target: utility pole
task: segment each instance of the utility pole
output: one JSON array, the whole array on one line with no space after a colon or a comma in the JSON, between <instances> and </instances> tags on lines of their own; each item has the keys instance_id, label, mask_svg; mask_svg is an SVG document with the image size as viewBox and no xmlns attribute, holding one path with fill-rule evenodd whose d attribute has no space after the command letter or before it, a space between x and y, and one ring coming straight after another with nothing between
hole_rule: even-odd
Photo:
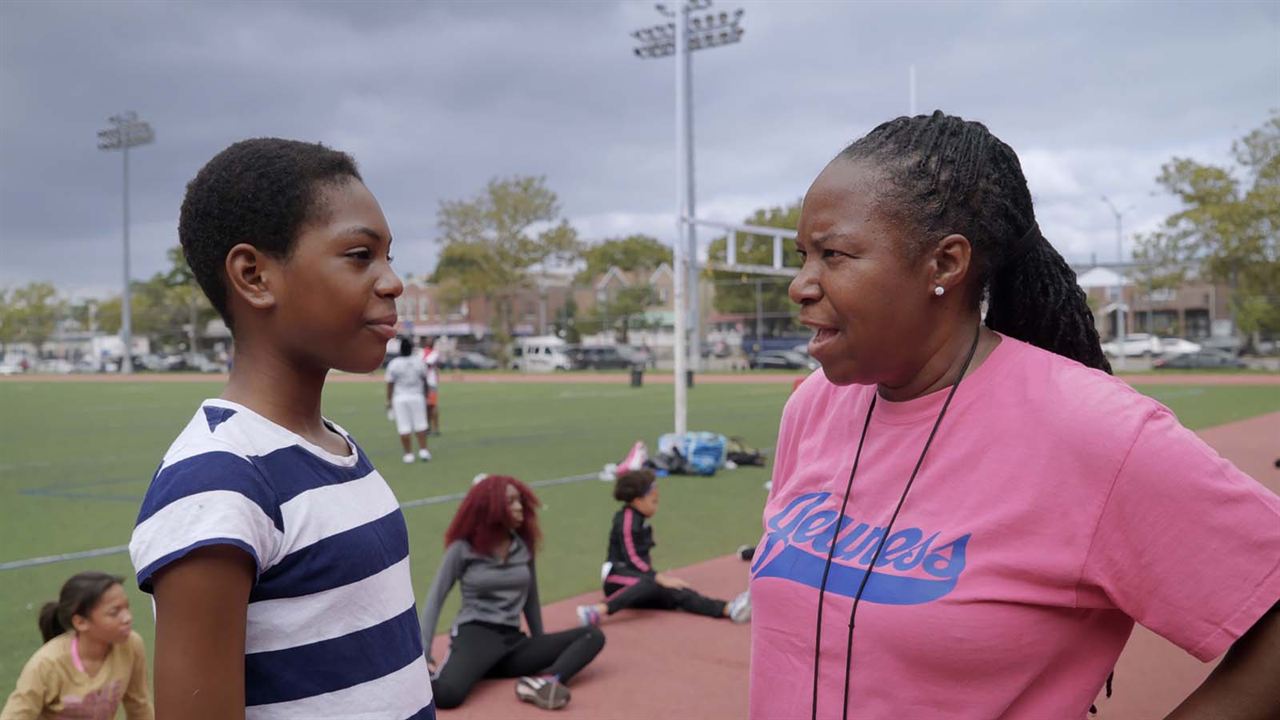
<instances>
[{"instance_id":1,"label":"utility pole","mask_svg":"<svg viewBox=\"0 0 1280 720\"><path fill-rule=\"evenodd\" d=\"M154 132L149 124L139 120L135 112L131 111L109 117L112 127L98 132L98 149L106 151L121 150L123 159L123 287L121 309L121 336L123 344L123 356L120 371L124 374L132 373L132 352L129 223L129 148L151 143L154 139Z\"/></svg>"},{"instance_id":2,"label":"utility pole","mask_svg":"<svg viewBox=\"0 0 1280 720\"><path fill-rule=\"evenodd\" d=\"M692 133L693 118L691 52L739 42L744 31L738 26L744 10L694 15L710 8L712 0L688 0L674 7L657 4L656 9L672 21L633 32L632 36L642 44L633 51L640 58L659 58L675 55L675 101L677 177L676 239L673 244L675 325L674 352L675 378L675 431L682 434L687 428L687 384L689 325L693 326L693 359L696 368L701 359L701 334L698 295L698 251L693 221L696 217L693 172L694 151Z\"/></svg>"},{"instance_id":3,"label":"utility pole","mask_svg":"<svg viewBox=\"0 0 1280 720\"><path fill-rule=\"evenodd\" d=\"M1117 337L1116 341L1119 351L1118 365L1119 369L1125 369L1127 355L1125 346L1127 313L1128 307L1124 297L1124 276L1119 269L1124 260L1122 245L1122 221L1123 213L1134 206L1130 206L1123 211L1117 209L1113 202L1104 194L1100 198L1110 209L1115 219L1117 258Z\"/></svg>"}]
</instances>

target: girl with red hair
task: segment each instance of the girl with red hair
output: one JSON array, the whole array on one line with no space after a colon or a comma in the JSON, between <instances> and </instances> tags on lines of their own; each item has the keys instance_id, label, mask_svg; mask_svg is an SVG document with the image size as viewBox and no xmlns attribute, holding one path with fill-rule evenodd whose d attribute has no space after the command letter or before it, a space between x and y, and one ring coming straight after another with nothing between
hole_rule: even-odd
<instances>
[{"instance_id":1,"label":"girl with red hair","mask_svg":"<svg viewBox=\"0 0 1280 720\"><path fill-rule=\"evenodd\" d=\"M541 504L530 488L513 477L489 475L479 480L464 498L445 535L446 550L425 604L422 628L429 663L436 671L430 648L444 600L455 584L461 585L462 605L452 626L450 652L436 674L432 687L438 708L452 708L460 706L474 684L482 678L518 678L515 689L518 698L544 709L559 709L570 701L567 682L596 656L604 645L604 636L597 627L581 628L547 634L543 630L534 559L540 539L536 510ZM523 612L530 634L521 632L520 616Z\"/></svg>"}]
</instances>

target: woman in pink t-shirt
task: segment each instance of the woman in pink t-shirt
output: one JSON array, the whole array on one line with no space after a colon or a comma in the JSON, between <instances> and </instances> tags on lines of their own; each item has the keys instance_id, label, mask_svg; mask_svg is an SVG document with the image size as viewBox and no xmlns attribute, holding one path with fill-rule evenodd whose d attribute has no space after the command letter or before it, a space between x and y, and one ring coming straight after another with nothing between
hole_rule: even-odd
<instances>
[{"instance_id":1,"label":"woman in pink t-shirt","mask_svg":"<svg viewBox=\"0 0 1280 720\"><path fill-rule=\"evenodd\" d=\"M1228 657L1174 717L1280 717L1280 612L1280 499L1217 455L1158 403L1110 376L1091 312L1070 268L1040 232L1017 155L982 125L939 113L887 122L841 152L816 179L804 199L796 246L805 260L789 290L803 322L816 331L809 352L823 364L789 399L781 421L771 492L752 568L753 617L750 716L759 720L795 718L1084 718L1137 620L1206 662L1226 652Z\"/></svg>"}]
</instances>

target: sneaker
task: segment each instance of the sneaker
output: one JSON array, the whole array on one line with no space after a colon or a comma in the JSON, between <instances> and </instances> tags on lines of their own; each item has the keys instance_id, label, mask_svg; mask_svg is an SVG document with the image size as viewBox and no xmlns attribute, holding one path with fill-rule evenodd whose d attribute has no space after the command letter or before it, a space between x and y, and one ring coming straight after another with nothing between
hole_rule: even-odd
<instances>
[{"instance_id":1,"label":"sneaker","mask_svg":"<svg viewBox=\"0 0 1280 720\"><path fill-rule=\"evenodd\" d=\"M576 607L576 611L580 626L586 627L599 625L601 620L599 612L592 605L581 605Z\"/></svg>"},{"instance_id":2,"label":"sneaker","mask_svg":"<svg viewBox=\"0 0 1280 720\"><path fill-rule=\"evenodd\" d=\"M751 608L749 591L744 591L732 600L727 607L731 621L739 624L748 622L751 617Z\"/></svg>"},{"instance_id":3,"label":"sneaker","mask_svg":"<svg viewBox=\"0 0 1280 720\"><path fill-rule=\"evenodd\" d=\"M423 461L429 461L432 459L432 455L429 450L425 449L420 449L417 454L417 457Z\"/></svg>"},{"instance_id":4,"label":"sneaker","mask_svg":"<svg viewBox=\"0 0 1280 720\"><path fill-rule=\"evenodd\" d=\"M522 701L532 703L541 709L554 710L564 707L570 701L570 693L568 688L553 676L526 676L520 678L515 685L515 691L518 698Z\"/></svg>"},{"instance_id":5,"label":"sneaker","mask_svg":"<svg viewBox=\"0 0 1280 720\"><path fill-rule=\"evenodd\" d=\"M411 453L407 453L402 457L402 461L407 464L412 464L415 460L415 456Z\"/></svg>"}]
</instances>

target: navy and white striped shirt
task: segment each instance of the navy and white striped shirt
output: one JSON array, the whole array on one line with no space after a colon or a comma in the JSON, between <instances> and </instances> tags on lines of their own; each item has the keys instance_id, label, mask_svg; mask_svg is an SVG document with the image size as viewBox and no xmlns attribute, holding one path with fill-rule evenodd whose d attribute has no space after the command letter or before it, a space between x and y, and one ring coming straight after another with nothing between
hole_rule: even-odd
<instances>
[{"instance_id":1,"label":"navy and white striped shirt","mask_svg":"<svg viewBox=\"0 0 1280 720\"><path fill-rule=\"evenodd\" d=\"M246 717L252 720L284 718L346 718L399 720L436 717L410 578L407 529L395 495L346 431L327 423L348 440L349 455L334 455L238 404L208 399L169 449L145 496L129 548L140 588L151 593L153 575L198 547L231 544L253 557L257 575L248 604L245 667Z\"/></svg>"}]
</instances>

